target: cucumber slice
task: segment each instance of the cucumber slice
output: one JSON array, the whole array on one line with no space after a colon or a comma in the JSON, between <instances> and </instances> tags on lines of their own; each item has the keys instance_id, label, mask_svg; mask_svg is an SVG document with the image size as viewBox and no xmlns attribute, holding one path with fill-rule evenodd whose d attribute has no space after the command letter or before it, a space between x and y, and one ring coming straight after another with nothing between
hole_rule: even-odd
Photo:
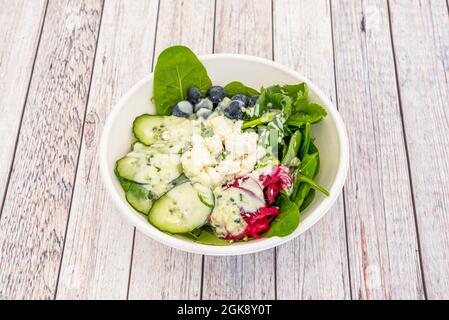
<instances>
[{"instance_id":1,"label":"cucumber slice","mask_svg":"<svg viewBox=\"0 0 449 320\"><path fill-rule=\"evenodd\" d=\"M125 179L139 183L145 184L149 182L149 177L155 173L156 169L146 165L142 165L140 159L133 157L125 156L117 161L116 166L116 170L119 176Z\"/></svg>"},{"instance_id":2,"label":"cucumber slice","mask_svg":"<svg viewBox=\"0 0 449 320\"><path fill-rule=\"evenodd\" d=\"M155 151L150 148L139 143L135 143L133 148L134 150L116 162L116 171L120 177L141 184L158 185L162 183L165 184L169 183L179 177L182 172L182 167L180 162L181 158L181 154L166 154Z\"/></svg>"},{"instance_id":3,"label":"cucumber slice","mask_svg":"<svg viewBox=\"0 0 449 320\"><path fill-rule=\"evenodd\" d=\"M115 169L115 173L122 187L125 192L125 197L128 202L134 209L143 214L147 215L152 206L154 194L149 190L149 185L142 185L122 178Z\"/></svg>"},{"instance_id":4,"label":"cucumber slice","mask_svg":"<svg viewBox=\"0 0 449 320\"><path fill-rule=\"evenodd\" d=\"M157 142L165 142L169 141L176 142L183 142L190 138L191 126L187 119L170 116L160 116L144 114L135 119L133 125L133 132L136 138L145 145L151 145Z\"/></svg>"},{"instance_id":5,"label":"cucumber slice","mask_svg":"<svg viewBox=\"0 0 449 320\"><path fill-rule=\"evenodd\" d=\"M161 140L162 131L164 120L164 116L160 116L144 114L136 118L133 123L133 132L136 138L143 143L147 145L150 145L157 141Z\"/></svg>"},{"instance_id":6,"label":"cucumber slice","mask_svg":"<svg viewBox=\"0 0 449 320\"><path fill-rule=\"evenodd\" d=\"M205 224L212 210L212 208L204 204L200 199L199 194L204 198L213 199L213 194L209 188L207 192L203 189L199 191L191 182L186 182L177 186L156 201L153 205L149 213L149 221L160 230L172 233L187 233Z\"/></svg>"},{"instance_id":7,"label":"cucumber slice","mask_svg":"<svg viewBox=\"0 0 449 320\"><path fill-rule=\"evenodd\" d=\"M135 142L132 147L133 147L133 152L141 153L154 154L160 153L167 154L179 154L180 152L179 148L177 149L175 148L180 147L175 144L175 143L168 142L162 141L164 142L157 142L149 146L146 145L140 142Z\"/></svg>"},{"instance_id":8,"label":"cucumber slice","mask_svg":"<svg viewBox=\"0 0 449 320\"><path fill-rule=\"evenodd\" d=\"M132 183L129 188L126 192L126 198L130 205L139 212L147 215L151 208L153 203L153 194L147 189L145 185L135 184L137 183Z\"/></svg>"}]
</instances>

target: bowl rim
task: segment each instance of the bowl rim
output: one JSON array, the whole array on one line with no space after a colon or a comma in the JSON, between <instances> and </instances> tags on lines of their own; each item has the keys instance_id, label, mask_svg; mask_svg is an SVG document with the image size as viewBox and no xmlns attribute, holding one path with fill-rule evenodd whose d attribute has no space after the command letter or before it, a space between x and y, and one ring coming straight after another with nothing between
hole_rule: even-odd
<instances>
[{"instance_id":1,"label":"bowl rim","mask_svg":"<svg viewBox=\"0 0 449 320\"><path fill-rule=\"evenodd\" d=\"M306 82L309 88L323 103L326 110L333 120L337 130L340 150L339 154L337 174L330 190L330 196L325 198L314 211L310 212L307 220L303 221L291 235L284 237L271 237L228 246L214 246L195 243L186 241L165 233L150 225L147 221L142 221L138 214L131 209L113 186L113 175L108 168L107 150L108 140L112 126L127 100L145 85L153 79L153 73L140 80L124 94L110 111L102 131L99 152L99 165L103 182L110 196L115 203L121 215L141 232L147 236L165 245L184 251L192 253L216 256L237 255L248 254L270 249L285 243L307 231L325 215L336 201L341 193L347 176L349 165L349 143L346 128L341 116L335 106L319 87L314 84L311 80L292 69L273 61L258 57L239 54L221 53L202 55L198 56L200 61L209 61L225 59L260 63L279 70L295 78L300 82Z\"/></svg>"}]
</instances>

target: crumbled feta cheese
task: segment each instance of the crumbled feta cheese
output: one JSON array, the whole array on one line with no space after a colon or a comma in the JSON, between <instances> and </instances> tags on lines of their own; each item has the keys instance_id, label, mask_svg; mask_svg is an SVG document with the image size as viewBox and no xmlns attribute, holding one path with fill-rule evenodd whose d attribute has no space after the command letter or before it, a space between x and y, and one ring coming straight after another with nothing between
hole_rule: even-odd
<instances>
[{"instance_id":1,"label":"crumbled feta cheese","mask_svg":"<svg viewBox=\"0 0 449 320\"><path fill-rule=\"evenodd\" d=\"M213 135L215 136L209 137L207 137L204 139L206 147L208 148L208 150L212 156L213 157L215 158L219 156L223 150L223 145L221 139L217 136Z\"/></svg>"},{"instance_id":2,"label":"crumbled feta cheese","mask_svg":"<svg viewBox=\"0 0 449 320\"><path fill-rule=\"evenodd\" d=\"M227 157L222 161L221 161L217 167L217 171L221 174L225 176L234 175L240 172L241 167L239 162L234 160L229 157Z\"/></svg>"},{"instance_id":3,"label":"crumbled feta cheese","mask_svg":"<svg viewBox=\"0 0 449 320\"><path fill-rule=\"evenodd\" d=\"M182 155L181 162L185 174L190 180L207 185L214 186L221 185L228 181L240 176L245 175L253 171L256 165L258 160L265 156L267 150L258 144L259 136L254 132L241 132L242 121L235 121L214 112L207 120L194 120L193 129L193 133L190 139L191 148ZM207 131L207 136L203 133Z\"/></svg>"},{"instance_id":4,"label":"crumbled feta cheese","mask_svg":"<svg viewBox=\"0 0 449 320\"><path fill-rule=\"evenodd\" d=\"M234 128L233 123L233 121L223 116L218 116L216 117L215 117L210 120L210 124L213 129L215 134L218 135L219 138L223 140L229 135L233 133Z\"/></svg>"},{"instance_id":5,"label":"crumbled feta cheese","mask_svg":"<svg viewBox=\"0 0 449 320\"><path fill-rule=\"evenodd\" d=\"M218 173L216 169L212 167L208 167L207 169L206 167L206 172L210 178L213 185L220 185L224 183L224 177Z\"/></svg>"},{"instance_id":6,"label":"crumbled feta cheese","mask_svg":"<svg viewBox=\"0 0 449 320\"><path fill-rule=\"evenodd\" d=\"M225 146L228 151L236 158L252 153L255 153L257 148L258 135L253 132L247 132L239 134L232 134L225 138Z\"/></svg>"}]
</instances>

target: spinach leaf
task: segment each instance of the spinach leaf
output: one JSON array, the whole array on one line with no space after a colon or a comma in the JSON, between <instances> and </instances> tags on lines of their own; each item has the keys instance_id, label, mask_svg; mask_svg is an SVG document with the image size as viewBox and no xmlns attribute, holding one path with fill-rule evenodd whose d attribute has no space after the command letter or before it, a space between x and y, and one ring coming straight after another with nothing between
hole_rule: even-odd
<instances>
[{"instance_id":1,"label":"spinach leaf","mask_svg":"<svg viewBox=\"0 0 449 320\"><path fill-rule=\"evenodd\" d=\"M282 159L281 163L286 166L290 166L292 162L292 161L296 156L300 147L301 143L301 133L298 129L292 136L289 143L288 147L286 151L283 155L283 159Z\"/></svg>"},{"instance_id":2,"label":"spinach leaf","mask_svg":"<svg viewBox=\"0 0 449 320\"><path fill-rule=\"evenodd\" d=\"M308 103L308 88L306 84L307 83L298 83L300 84L290 85L284 85L282 88L283 92L289 96L293 101L296 105L300 105L300 106L305 103Z\"/></svg>"},{"instance_id":3,"label":"spinach leaf","mask_svg":"<svg viewBox=\"0 0 449 320\"><path fill-rule=\"evenodd\" d=\"M288 235L295 231L299 224L300 218L300 213L298 207L284 195L282 193L277 199L276 203L279 207L280 211L280 215L273 220L271 224L270 228L265 234L264 232L264 237L269 237L276 236L283 237Z\"/></svg>"},{"instance_id":4,"label":"spinach leaf","mask_svg":"<svg viewBox=\"0 0 449 320\"><path fill-rule=\"evenodd\" d=\"M154 100L156 107L157 115L169 115L173 106L178 102L186 99L187 91L192 86L198 87L204 96L212 84L204 66L190 49L184 46L173 46L166 49L160 54L155 68L154 77Z\"/></svg>"},{"instance_id":5,"label":"spinach leaf","mask_svg":"<svg viewBox=\"0 0 449 320\"><path fill-rule=\"evenodd\" d=\"M316 183L313 179L317 170L319 164L319 160L318 153L312 154L306 154L303 159L301 166L294 174L294 184L291 197L297 206L301 207L307 196L309 192L312 187L317 190L321 192L327 196L329 196L328 190Z\"/></svg>"},{"instance_id":6,"label":"spinach leaf","mask_svg":"<svg viewBox=\"0 0 449 320\"><path fill-rule=\"evenodd\" d=\"M285 119L288 119L292 113L293 111L293 102L291 98L289 96L283 95L280 100L281 109L283 113Z\"/></svg>"},{"instance_id":7,"label":"spinach leaf","mask_svg":"<svg viewBox=\"0 0 449 320\"><path fill-rule=\"evenodd\" d=\"M282 149L282 153L280 154L278 154L278 159L284 159L287 154L288 150L288 149L290 142L287 142L287 139L284 139L281 143Z\"/></svg>"},{"instance_id":8,"label":"spinach leaf","mask_svg":"<svg viewBox=\"0 0 449 320\"><path fill-rule=\"evenodd\" d=\"M258 91L252 88L246 86L242 83L237 81L233 81L228 84L224 87L228 95L228 97L231 97L237 94L243 94L250 98L255 95L259 95Z\"/></svg>"},{"instance_id":9,"label":"spinach leaf","mask_svg":"<svg viewBox=\"0 0 449 320\"><path fill-rule=\"evenodd\" d=\"M195 242L208 245L223 246L229 245L232 243L228 240L226 240L218 238L216 234L209 228L205 227L201 232L196 238Z\"/></svg>"},{"instance_id":10,"label":"spinach leaf","mask_svg":"<svg viewBox=\"0 0 449 320\"><path fill-rule=\"evenodd\" d=\"M261 93L254 108L254 115L247 121L243 124L243 129L257 125L261 133L259 141L272 152L277 155L278 148L279 144L283 145L285 144L284 139L286 135L292 134L285 124L292 111L293 107L292 99L283 93L281 88L279 85L261 89ZM261 124L266 124L265 128L259 125Z\"/></svg>"},{"instance_id":11,"label":"spinach leaf","mask_svg":"<svg viewBox=\"0 0 449 320\"><path fill-rule=\"evenodd\" d=\"M302 160L300 168L295 171L294 176L294 183L291 198L299 208L310 190L310 185L301 181L301 177L305 176L306 177L313 178L315 172L317 167L318 161L317 162L318 156L318 152L313 154L306 154Z\"/></svg>"},{"instance_id":12,"label":"spinach leaf","mask_svg":"<svg viewBox=\"0 0 449 320\"><path fill-rule=\"evenodd\" d=\"M310 104L305 104L298 107L298 104L296 104L296 111L288 118L287 124L298 127L298 128L302 127L307 123L311 123L311 124L319 122L327 115L326 111L323 107L318 104L314 103L308 103Z\"/></svg>"},{"instance_id":13,"label":"spinach leaf","mask_svg":"<svg viewBox=\"0 0 449 320\"><path fill-rule=\"evenodd\" d=\"M305 198L300 208L299 207L300 212L302 212L311 204L314 199L316 193L315 189L311 189Z\"/></svg>"},{"instance_id":14,"label":"spinach leaf","mask_svg":"<svg viewBox=\"0 0 449 320\"><path fill-rule=\"evenodd\" d=\"M303 157L301 166L299 172L303 175L309 177L313 177L314 174L316 169L316 165L318 157L318 153L314 153L312 154L307 154Z\"/></svg>"},{"instance_id":15,"label":"spinach leaf","mask_svg":"<svg viewBox=\"0 0 449 320\"><path fill-rule=\"evenodd\" d=\"M297 178L301 182L303 182L309 184L310 186L324 194L324 195L329 196L329 191L322 186L318 184L310 178L307 177L300 174L299 174Z\"/></svg>"},{"instance_id":16,"label":"spinach leaf","mask_svg":"<svg viewBox=\"0 0 449 320\"><path fill-rule=\"evenodd\" d=\"M317 165L313 178L314 178L318 175L320 168L320 160L319 151L314 142L314 139L311 139L310 141L310 145L308 151L309 154L317 153Z\"/></svg>"},{"instance_id":17,"label":"spinach leaf","mask_svg":"<svg viewBox=\"0 0 449 320\"><path fill-rule=\"evenodd\" d=\"M283 95L280 85L275 85L277 86L273 86L266 88L261 88L261 92L256 104L254 112L254 117L258 117L270 110L277 109L282 109L281 102Z\"/></svg>"},{"instance_id":18,"label":"spinach leaf","mask_svg":"<svg viewBox=\"0 0 449 320\"><path fill-rule=\"evenodd\" d=\"M310 132L311 128L310 123L306 123L306 125L305 129L303 133L304 138L299 152L299 159L303 159L303 158L308 152L310 144L311 139L310 138Z\"/></svg>"},{"instance_id":19,"label":"spinach leaf","mask_svg":"<svg viewBox=\"0 0 449 320\"><path fill-rule=\"evenodd\" d=\"M189 232L188 231L188 235L189 235L195 239L196 240L199 236L205 227L203 226L204 227L197 228Z\"/></svg>"}]
</instances>

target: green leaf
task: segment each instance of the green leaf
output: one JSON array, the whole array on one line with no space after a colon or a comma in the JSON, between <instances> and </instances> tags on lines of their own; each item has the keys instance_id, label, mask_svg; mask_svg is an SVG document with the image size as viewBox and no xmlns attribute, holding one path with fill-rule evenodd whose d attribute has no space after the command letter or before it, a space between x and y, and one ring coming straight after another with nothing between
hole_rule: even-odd
<instances>
[{"instance_id":1,"label":"green leaf","mask_svg":"<svg viewBox=\"0 0 449 320\"><path fill-rule=\"evenodd\" d=\"M318 157L318 153L314 153L312 154L307 154L303 157L300 169L299 170L302 175L309 177L313 177L314 174L316 169L317 161Z\"/></svg>"},{"instance_id":2,"label":"green leaf","mask_svg":"<svg viewBox=\"0 0 449 320\"><path fill-rule=\"evenodd\" d=\"M294 183L292 191L292 195L291 198L296 205L300 207L310 190L310 184L304 183L300 180L301 176L305 176L311 178L313 178L315 172L318 164L318 152L313 154L306 154L302 160L300 168L295 171L294 176Z\"/></svg>"},{"instance_id":3,"label":"green leaf","mask_svg":"<svg viewBox=\"0 0 449 320\"><path fill-rule=\"evenodd\" d=\"M195 241L195 242L208 245L222 246L226 246L231 244L230 240L226 240L218 238L216 234L209 228L204 228L201 232L197 237Z\"/></svg>"},{"instance_id":4,"label":"green leaf","mask_svg":"<svg viewBox=\"0 0 449 320\"><path fill-rule=\"evenodd\" d=\"M318 184L310 178L300 175L296 178L298 178L300 182L303 182L308 184L313 188L319 191L324 194L324 195L329 196L329 191L322 186Z\"/></svg>"},{"instance_id":5,"label":"green leaf","mask_svg":"<svg viewBox=\"0 0 449 320\"><path fill-rule=\"evenodd\" d=\"M295 104L302 104L304 101L307 102L308 96L308 88L306 84L307 83L298 83L300 84L290 85L283 85L282 90L292 99Z\"/></svg>"},{"instance_id":6,"label":"green leaf","mask_svg":"<svg viewBox=\"0 0 449 320\"><path fill-rule=\"evenodd\" d=\"M306 105L301 105L298 109L298 105L296 105L296 110L288 119L287 124L298 127L298 128L303 127L307 123L311 123L311 124L319 122L327 115L326 111L323 107L318 104L314 103L310 103Z\"/></svg>"},{"instance_id":7,"label":"green leaf","mask_svg":"<svg viewBox=\"0 0 449 320\"><path fill-rule=\"evenodd\" d=\"M190 49L184 46L173 46L166 49L160 54L155 68L154 77L154 100L156 107L157 115L169 115L173 106L178 102L186 99L187 91L190 87L194 86L199 88L203 96L206 94L207 90L211 87L212 83L204 66Z\"/></svg>"},{"instance_id":8,"label":"green leaf","mask_svg":"<svg viewBox=\"0 0 449 320\"><path fill-rule=\"evenodd\" d=\"M261 92L256 104L254 114L255 117L258 117L262 115L267 111L276 109L281 110L282 108L281 102L283 95L280 85L275 85L277 86L273 86L266 88L261 88Z\"/></svg>"},{"instance_id":9,"label":"green leaf","mask_svg":"<svg viewBox=\"0 0 449 320\"><path fill-rule=\"evenodd\" d=\"M292 162L292 161L296 156L300 147L301 143L301 133L298 129L292 136L289 143L287 151L284 154L281 163L286 166L290 166Z\"/></svg>"},{"instance_id":10,"label":"green leaf","mask_svg":"<svg viewBox=\"0 0 449 320\"><path fill-rule=\"evenodd\" d=\"M308 151L309 154L317 153L317 166L314 174L313 177L314 178L318 175L320 168L320 160L319 151L314 142L313 139L311 139Z\"/></svg>"},{"instance_id":11,"label":"green leaf","mask_svg":"<svg viewBox=\"0 0 449 320\"><path fill-rule=\"evenodd\" d=\"M289 96L283 95L281 98L280 102L281 108L282 111L285 119L288 119L292 113L293 111L293 101Z\"/></svg>"},{"instance_id":12,"label":"green leaf","mask_svg":"<svg viewBox=\"0 0 449 320\"><path fill-rule=\"evenodd\" d=\"M308 193L303 202L300 208L299 207L300 212L302 212L311 204L314 199L316 193L315 189L311 189Z\"/></svg>"},{"instance_id":13,"label":"green leaf","mask_svg":"<svg viewBox=\"0 0 449 320\"><path fill-rule=\"evenodd\" d=\"M252 88L246 86L242 83L237 81L233 81L228 84L224 87L227 93L228 97L231 97L237 94L243 94L250 98L255 95L259 95L260 93L256 90Z\"/></svg>"},{"instance_id":14,"label":"green leaf","mask_svg":"<svg viewBox=\"0 0 449 320\"><path fill-rule=\"evenodd\" d=\"M306 123L306 126L303 133L303 137L304 137L299 153L299 159L303 159L303 158L308 152L310 144L311 139L310 138L311 128L310 123Z\"/></svg>"},{"instance_id":15,"label":"green leaf","mask_svg":"<svg viewBox=\"0 0 449 320\"><path fill-rule=\"evenodd\" d=\"M288 235L295 231L299 224L300 218L300 213L298 207L284 195L282 193L278 198L277 204L279 205L280 212L279 216L275 218L271 224L270 228L265 234L264 232L264 237L271 237L276 236L283 237Z\"/></svg>"},{"instance_id":16,"label":"green leaf","mask_svg":"<svg viewBox=\"0 0 449 320\"><path fill-rule=\"evenodd\" d=\"M317 190L321 192L327 196L329 196L329 191L312 180L316 174L319 164L319 157L317 152L312 154L306 154L303 159L301 166L294 174L294 184L291 198L298 207L301 207L307 196L309 192L312 187Z\"/></svg>"}]
</instances>

